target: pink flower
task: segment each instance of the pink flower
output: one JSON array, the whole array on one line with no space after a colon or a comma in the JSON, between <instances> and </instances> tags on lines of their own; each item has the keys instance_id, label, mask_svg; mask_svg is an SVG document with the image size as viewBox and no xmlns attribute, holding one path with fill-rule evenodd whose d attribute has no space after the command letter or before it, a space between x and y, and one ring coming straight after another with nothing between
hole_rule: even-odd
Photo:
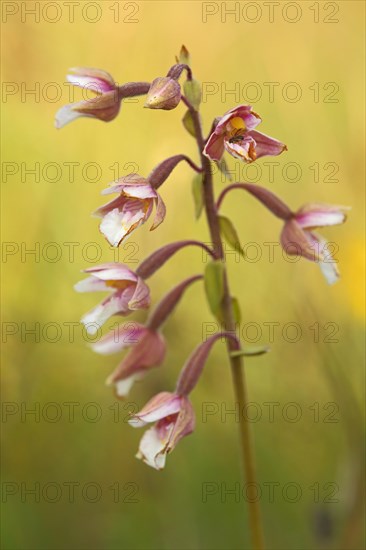
<instances>
[{"instance_id":1,"label":"pink flower","mask_svg":"<svg viewBox=\"0 0 366 550\"><path fill-rule=\"evenodd\" d=\"M150 296L149 289L145 282L132 271L124 265L117 263L107 263L101 265L86 269L84 273L90 273L89 277L77 283L74 288L79 292L102 291L113 291L113 293L104 300L97 306L82 317L81 322L86 325L88 332L93 333L97 332L99 326L103 325L112 315L125 315L135 310L148 308L150 304Z\"/></svg>"},{"instance_id":2,"label":"pink flower","mask_svg":"<svg viewBox=\"0 0 366 550\"><path fill-rule=\"evenodd\" d=\"M338 280L339 274L336 263L327 247L327 242L321 237L312 231L314 228L342 224L346 219L345 211L349 208L342 206L335 206L324 204L308 204L301 208L286 221L281 234L281 242L288 255L300 255L310 260L318 263L328 283L332 284Z\"/></svg>"},{"instance_id":3,"label":"pink flower","mask_svg":"<svg viewBox=\"0 0 366 550\"><path fill-rule=\"evenodd\" d=\"M195 417L192 405L187 397L175 393L161 392L152 398L141 411L131 417L129 421L130 425L134 427L141 427L153 422L156 424L146 431L141 440L137 457L153 468L160 470L164 468L167 454L171 452L182 438L193 432L195 425Z\"/></svg>"},{"instance_id":4,"label":"pink flower","mask_svg":"<svg viewBox=\"0 0 366 550\"><path fill-rule=\"evenodd\" d=\"M131 174L119 179L116 184L113 184L102 192L103 195L115 193L119 193L119 196L98 209L95 214L103 218L99 229L111 245L116 247L131 234L134 230L147 221L152 211L154 202L156 206L156 212L154 221L151 230L155 229L161 224L165 217L165 205L160 196L148 181L137 174Z\"/></svg>"},{"instance_id":5,"label":"pink flower","mask_svg":"<svg viewBox=\"0 0 366 550\"><path fill-rule=\"evenodd\" d=\"M287 149L286 145L253 129L262 121L258 114L254 113L249 105L241 105L230 110L221 118L209 138L204 149L204 154L213 161L219 161L222 157L225 149L233 156L238 159L248 163L255 161L256 159L266 155L273 156L278 155Z\"/></svg>"},{"instance_id":6,"label":"pink flower","mask_svg":"<svg viewBox=\"0 0 366 550\"><path fill-rule=\"evenodd\" d=\"M72 84L79 87L90 89L97 93L94 98L70 104L63 107L57 112L55 123L57 128L60 128L79 117L90 117L99 119L108 122L115 118L118 114L120 109L121 99L117 86L110 74L102 70L91 68L73 68L67 76L67 80Z\"/></svg>"},{"instance_id":7,"label":"pink flower","mask_svg":"<svg viewBox=\"0 0 366 550\"><path fill-rule=\"evenodd\" d=\"M90 344L94 351L104 355L116 353L128 347L131 348L129 352L111 375L107 379L107 385L115 385L117 396L122 397L126 396L135 381L142 378L149 369L160 365L163 361L165 356L166 346L163 336L158 332L136 322L132 322L119 326L117 331L113 331L108 334L95 343Z\"/></svg>"}]
</instances>

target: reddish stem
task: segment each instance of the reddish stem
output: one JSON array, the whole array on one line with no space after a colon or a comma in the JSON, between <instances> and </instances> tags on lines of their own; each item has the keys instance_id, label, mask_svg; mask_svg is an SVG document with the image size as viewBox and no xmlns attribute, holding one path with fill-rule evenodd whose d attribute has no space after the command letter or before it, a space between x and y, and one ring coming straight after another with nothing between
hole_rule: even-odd
<instances>
[{"instance_id":1,"label":"reddish stem","mask_svg":"<svg viewBox=\"0 0 366 550\"><path fill-rule=\"evenodd\" d=\"M256 483L256 470L251 429L245 417L241 414L239 424L241 445L245 478L249 488L253 488L252 495L248 498L249 512L249 519L253 548L259 550L264 550L264 540L259 502L255 493ZM209 159L203 153L205 143L202 131L199 114L185 97L181 98L190 111L194 125L197 143L200 155L203 172L204 200L207 220L214 249L219 259L225 262L224 252L221 238L217 208L214 197L212 173ZM236 399L240 410L244 410L248 402L247 391L244 370L243 359L240 355L233 357L230 353L238 349L233 339L227 339L227 347L231 368ZM224 287L224 296L222 305L224 322L223 329L235 335L236 327L226 269L225 268Z\"/></svg>"}]
</instances>

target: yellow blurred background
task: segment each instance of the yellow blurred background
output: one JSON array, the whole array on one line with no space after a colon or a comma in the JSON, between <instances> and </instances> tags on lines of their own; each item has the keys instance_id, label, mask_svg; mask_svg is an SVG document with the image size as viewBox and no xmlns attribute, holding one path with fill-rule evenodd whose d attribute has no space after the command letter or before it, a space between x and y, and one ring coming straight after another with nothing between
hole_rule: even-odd
<instances>
[{"instance_id":1,"label":"yellow blurred background","mask_svg":"<svg viewBox=\"0 0 366 550\"><path fill-rule=\"evenodd\" d=\"M329 288L316 265L304 261L286 262L277 246L271 262L266 243L279 241L280 223L250 197L238 191L226 199L222 212L232 218L247 250L248 260L228 256L233 294L239 298L243 316L241 331L253 345L270 343L272 353L247 360L246 365L267 549L362 548L363 373L364 265L363 183L364 179L364 2L213 2L156 0L131 2L48 2L2 2L2 147L3 399L3 548L14 550L47 549L229 549L250 547L244 484L241 478L235 415L226 414L235 404L224 346L217 343L192 399L197 415L197 430L168 457L166 471L155 472L134 458L141 433L126 424L127 410L144 404L156 391L172 390L181 365L212 320L199 282L190 289L164 328L169 350L164 364L135 387L126 403L118 402L103 382L119 361L119 356L99 357L89 349L78 319L102 298L96 294L77 295L72 288L84 267L117 259L132 267L160 245L186 238L209 240L204 216L195 222L191 188L192 174L188 165L179 166L160 190L167 206L167 220L151 234L146 223L115 255L98 230L98 221L89 214L104 202L99 193L110 181L135 169L143 176L167 156L185 152L197 161L196 145L182 127L183 106L169 112L142 109L143 98L125 102L118 118L109 124L82 118L60 130L54 128L54 112L69 101L70 87L65 84L68 67L94 66L109 71L119 83L165 76L183 44L190 50L194 75L202 82L205 100L200 108L207 133L213 119L239 103L250 102L263 119L260 130L285 142L289 151L279 157L259 159L256 171L228 158L229 168L276 191L294 210L307 202L325 202L352 206L347 224L321 232L336 245L342 279ZM171 287L185 277L203 271L202 257L197 249L181 251L150 280L154 304ZM225 185L219 174L214 179L217 194ZM263 256L252 262L254 241ZM208 403L214 412L206 417ZM142 321L144 313L131 318ZM114 318L103 329L114 326Z\"/></svg>"}]
</instances>

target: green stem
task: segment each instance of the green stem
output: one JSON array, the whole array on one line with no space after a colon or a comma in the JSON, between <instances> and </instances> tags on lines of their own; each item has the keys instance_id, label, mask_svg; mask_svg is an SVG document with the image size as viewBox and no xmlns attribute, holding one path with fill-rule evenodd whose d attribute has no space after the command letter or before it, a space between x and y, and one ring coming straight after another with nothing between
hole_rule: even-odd
<instances>
[{"instance_id":1,"label":"green stem","mask_svg":"<svg viewBox=\"0 0 366 550\"><path fill-rule=\"evenodd\" d=\"M245 479L251 494L248 495L249 519L253 549L258 550L264 550L264 538L263 534L260 508L256 493L256 472L253 440L250 425L243 415L239 415L240 440ZM218 258L225 262L224 251L220 233L219 221L214 197L212 173L209 159L203 153L205 145L199 115L186 98L182 99L190 110L195 129L197 143L200 155L203 172L204 201L207 220L214 250ZM243 357L232 357L231 353L236 348L233 339L227 339L227 347L231 368L236 401L240 411L245 410L248 403ZM235 333L236 327L226 269L225 265L223 312L223 330Z\"/></svg>"}]
</instances>

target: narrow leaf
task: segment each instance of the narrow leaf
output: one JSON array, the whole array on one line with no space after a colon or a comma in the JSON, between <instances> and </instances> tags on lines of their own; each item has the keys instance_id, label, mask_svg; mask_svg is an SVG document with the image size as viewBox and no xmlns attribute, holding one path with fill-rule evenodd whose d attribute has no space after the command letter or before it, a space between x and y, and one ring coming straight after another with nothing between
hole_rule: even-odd
<instances>
[{"instance_id":1,"label":"narrow leaf","mask_svg":"<svg viewBox=\"0 0 366 550\"><path fill-rule=\"evenodd\" d=\"M199 107L201 102L201 85L197 80L193 79L191 80L186 80L183 87L184 91L184 94L188 100L197 111Z\"/></svg>"},{"instance_id":2,"label":"narrow leaf","mask_svg":"<svg viewBox=\"0 0 366 550\"><path fill-rule=\"evenodd\" d=\"M221 306L224 294L224 266L221 260L214 260L207 264L204 276L205 289L207 300L211 311L219 320L221 316Z\"/></svg>"},{"instance_id":3,"label":"narrow leaf","mask_svg":"<svg viewBox=\"0 0 366 550\"><path fill-rule=\"evenodd\" d=\"M203 181L202 174L197 174L194 178L192 182L192 192L194 200L195 210L195 216L198 220L201 215L204 203L203 196Z\"/></svg>"},{"instance_id":4,"label":"narrow leaf","mask_svg":"<svg viewBox=\"0 0 366 550\"><path fill-rule=\"evenodd\" d=\"M192 117L190 111L187 111L182 120L184 126L188 133L194 137L196 136L195 128L194 125Z\"/></svg>"},{"instance_id":5,"label":"narrow leaf","mask_svg":"<svg viewBox=\"0 0 366 550\"><path fill-rule=\"evenodd\" d=\"M271 347L267 346L252 346L254 347L250 347L243 350L235 351L231 353L231 357L250 356L257 356L262 355L269 352Z\"/></svg>"},{"instance_id":6,"label":"narrow leaf","mask_svg":"<svg viewBox=\"0 0 366 550\"><path fill-rule=\"evenodd\" d=\"M222 235L231 247L244 257L244 253L240 243L238 235L234 226L230 219L224 216L219 216L220 231Z\"/></svg>"}]
</instances>

